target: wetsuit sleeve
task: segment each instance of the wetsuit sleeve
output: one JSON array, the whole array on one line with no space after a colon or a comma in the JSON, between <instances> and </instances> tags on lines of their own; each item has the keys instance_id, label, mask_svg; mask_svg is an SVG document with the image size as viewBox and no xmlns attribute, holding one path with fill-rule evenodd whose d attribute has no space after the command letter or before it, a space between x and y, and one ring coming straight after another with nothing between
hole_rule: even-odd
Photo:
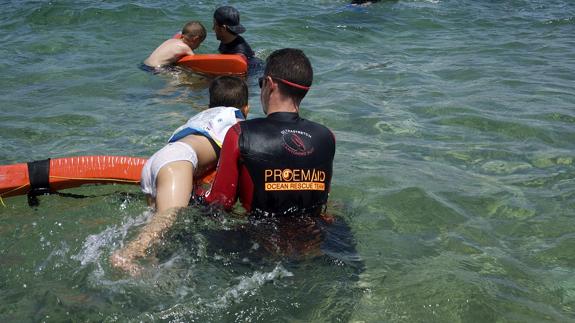
<instances>
[{"instance_id":1,"label":"wetsuit sleeve","mask_svg":"<svg viewBox=\"0 0 575 323\"><path fill-rule=\"evenodd\" d=\"M239 138L241 131L239 124L236 124L229 129L225 136L220 155L215 178L211 188L204 196L203 200L208 204L215 204L223 206L226 210L230 210L236 202L238 196L237 192L239 177L239 161L240 157Z\"/></svg>"}]
</instances>

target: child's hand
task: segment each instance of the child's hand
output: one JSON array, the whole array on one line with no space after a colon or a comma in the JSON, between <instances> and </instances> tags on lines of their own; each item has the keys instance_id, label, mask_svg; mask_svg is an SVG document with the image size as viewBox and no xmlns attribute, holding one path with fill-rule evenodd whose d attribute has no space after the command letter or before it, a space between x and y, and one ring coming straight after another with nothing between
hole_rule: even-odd
<instances>
[{"instance_id":1,"label":"child's hand","mask_svg":"<svg viewBox=\"0 0 575 323\"><path fill-rule=\"evenodd\" d=\"M122 250L118 250L111 255L109 260L113 268L119 269L128 273L133 277L137 277L141 275L142 271L142 267L135 263L133 255L126 255Z\"/></svg>"}]
</instances>

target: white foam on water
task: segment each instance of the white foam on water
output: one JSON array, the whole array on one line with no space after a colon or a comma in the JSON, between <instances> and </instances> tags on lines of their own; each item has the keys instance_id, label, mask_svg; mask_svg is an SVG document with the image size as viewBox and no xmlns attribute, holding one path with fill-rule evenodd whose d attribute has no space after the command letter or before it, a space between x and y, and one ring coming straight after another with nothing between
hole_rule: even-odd
<instances>
[{"instance_id":1,"label":"white foam on water","mask_svg":"<svg viewBox=\"0 0 575 323\"><path fill-rule=\"evenodd\" d=\"M127 235L130 228L146 223L153 213L150 209L144 212L140 215L134 218L129 218L126 222L119 226L114 226L106 228L105 230L99 233L88 236L83 244L81 251L76 255L72 256L71 258L80 262L82 267L89 265L87 264L97 263L100 258L103 251L107 249L115 249L116 245L116 241L119 241L119 245L122 246L124 240Z\"/></svg>"},{"instance_id":2,"label":"white foam on water","mask_svg":"<svg viewBox=\"0 0 575 323\"><path fill-rule=\"evenodd\" d=\"M292 277L294 274L286 270L279 262L271 272L264 273L256 271L251 277L242 276L238 284L228 289L217 301L213 303L213 307L220 308L225 308L232 302L236 302L241 301L242 297L248 295L254 295L259 288L268 282L286 277Z\"/></svg>"},{"instance_id":3,"label":"white foam on water","mask_svg":"<svg viewBox=\"0 0 575 323\"><path fill-rule=\"evenodd\" d=\"M237 278L240 281L235 285L224 290L222 294L215 299L204 299L200 297L195 297L192 302L177 304L157 314L158 319L176 322L197 322L199 317L209 317L216 316L221 313L232 304L241 302L243 297L255 295L259 289L267 283L280 279L295 276L287 270L279 262L271 272L262 272L256 271L250 276L241 276Z\"/></svg>"},{"instance_id":4,"label":"white foam on water","mask_svg":"<svg viewBox=\"0 0 575 323\"><path fill-rule=\"evenodd\" d=\"M68 245L65 241L61 241L60 246L59 248L55 248L41 264L36 267L35 275L36 274L37 275L44 271L48 265L53 259L58 258L64 258L66 254L70 251L70 247ZM63 262L57 262L54 264L54 268L58 268L62 266Z\"/></svg>"}]
</instances>

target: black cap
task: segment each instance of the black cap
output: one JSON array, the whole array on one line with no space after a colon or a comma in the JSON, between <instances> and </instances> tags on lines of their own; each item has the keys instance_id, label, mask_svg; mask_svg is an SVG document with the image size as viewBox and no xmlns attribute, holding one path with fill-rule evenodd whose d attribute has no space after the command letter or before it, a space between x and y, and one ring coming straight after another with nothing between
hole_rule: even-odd
<instances>
[{"instance_id":1,"label":"black cap","mask_svg":"<svg viewBox=\"0 0 575 323\"><path fill-rule=\"evenodd\" d=\"M217 9L214 13L214 18L218 25L226 25L231 32L235 34L239 34L244 33L246 29L240 24L240 15L237 9L233 7L229 6L222 6Z\"/></svg>"}]
</instances>

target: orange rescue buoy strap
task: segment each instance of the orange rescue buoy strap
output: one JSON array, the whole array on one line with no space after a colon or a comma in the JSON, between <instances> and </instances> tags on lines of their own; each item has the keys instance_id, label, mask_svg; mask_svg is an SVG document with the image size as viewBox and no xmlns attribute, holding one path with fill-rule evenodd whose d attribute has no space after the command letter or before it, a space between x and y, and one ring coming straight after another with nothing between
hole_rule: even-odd
<instances>
[{"instance_id":1,"label":"orange rescue buoy strap","mask_svg":"<svg viewBox=\"0 0 575 323\"><path fill-rule=\"evenodd\" d=\"M34 196L46 194L50 193L50 184L49 180L50 168L50 159L43 160L33 161L27 163L28 167L28 173L30 185L30 189L28 193L29 196Z\"/></svg>"}]
</instances>

